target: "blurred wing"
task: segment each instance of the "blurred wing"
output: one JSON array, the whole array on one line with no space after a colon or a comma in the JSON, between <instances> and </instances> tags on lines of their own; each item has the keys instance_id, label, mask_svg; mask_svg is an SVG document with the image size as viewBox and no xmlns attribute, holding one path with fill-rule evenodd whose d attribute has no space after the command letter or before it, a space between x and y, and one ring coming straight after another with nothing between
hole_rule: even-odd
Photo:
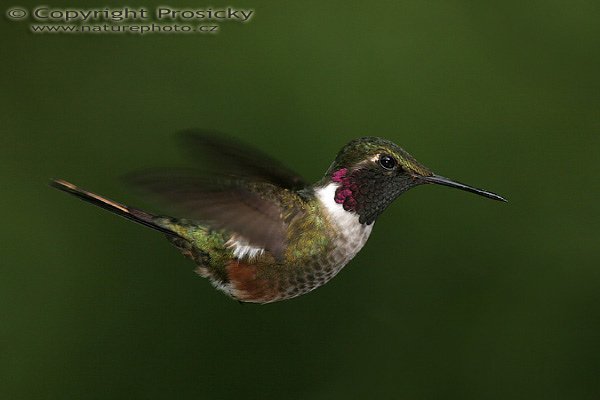
<instances>
[{"instance_id":1,"label":"blurred wing","mask_svg":"<svg viewBox=\"0 0 600 400\"><path fill-rule=\"evenodd\" d=\"M307 184L302 177L273 158L257 149L217 132L213 132L197 130L189 130L179 133L182 144L190 153L193 157L202 163L207 173L212 173L231 177L243 178L250 181L267 182L280 187L295 190L303 189Z\"/></svg>"},{"instance_id":2,"label":"blurred wing","mask_svg":"<svg viewBox=\"0 0 600 400\"><path fill-rule=\"evenodd\" d=\"M151 171L130 175L125 180L143 191L154 196L167 205L181 212L181 217L198 221L207 225L214 229L223 229L237 236L244 244L270 251L276 258L281 258L285 250L288 223L301 212L300 204L284 206L274 193L282 190L268 183L246 185L239 181L229 179L225 176L209 177L199 175L197 171L181 169ZM263 190L257 191L258 186Z\"/></svg>"}]
</instances>

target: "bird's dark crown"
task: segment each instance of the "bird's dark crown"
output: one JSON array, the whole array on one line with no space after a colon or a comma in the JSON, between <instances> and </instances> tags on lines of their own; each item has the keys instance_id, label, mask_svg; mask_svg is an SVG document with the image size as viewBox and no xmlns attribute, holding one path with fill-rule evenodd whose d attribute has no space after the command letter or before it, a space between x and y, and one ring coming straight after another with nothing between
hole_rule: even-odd
<instances>
[{"instance_id":1,"label":"bird's dark crown","mask_svg":"<svg viewBox=\"0 0 600 400\"><path fill-rule=\"evenodd\" d=\"M432 174L426 167L422 165L407 152L396 144L388 140L377 137L362 137L353 140L343 147L336 157L334 164L330 168L348 168L359 167L363 164L373 160L376 156L385 154L393 156L404 171L411 172L426 176Z\"/></svg>"},{"instance_id":2,"label":"bird's dark crown","mask_svg":"<svg viewBox=\"0 0 600 400\"><path fill-rule=\"evenodd\" d=\"M417 161L407 152L392 142L378 137L362 137L349 142L339 153L323 179L322 184L334 183L338 185L335 195L335 201L343 206L345 210L358 214L360 223L371 224L385 209L394 200L405 191L424 182L418 178L432 175L431 171Z\"/></svg>"}]
</instances>

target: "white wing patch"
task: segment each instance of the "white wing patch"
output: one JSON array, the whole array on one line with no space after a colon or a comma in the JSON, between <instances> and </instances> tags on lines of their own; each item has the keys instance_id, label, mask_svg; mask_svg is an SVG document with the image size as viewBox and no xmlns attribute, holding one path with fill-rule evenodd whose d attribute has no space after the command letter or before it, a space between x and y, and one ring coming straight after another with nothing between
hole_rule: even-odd
<instances>
[{"instance_id":1,"label":"white wing patch","mask_svg":"<svg viewBox=\"0 0 600 400\"><path fill-rule=\"evenodd\" d=\"M265 249L257 247L250 245L248 241L241 237L236 235L232 235L228 241L226 242L226 246L233 249L233 256L238 259L242 259L247 256L249 260L263 254Z\"/></svg>"}]
</instances>

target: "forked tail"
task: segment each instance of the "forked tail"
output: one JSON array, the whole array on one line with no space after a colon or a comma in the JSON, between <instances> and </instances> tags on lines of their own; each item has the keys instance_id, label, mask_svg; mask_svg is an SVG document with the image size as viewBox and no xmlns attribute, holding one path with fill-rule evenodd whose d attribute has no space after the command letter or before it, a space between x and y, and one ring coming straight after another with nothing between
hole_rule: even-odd
<instances>
[{"instance_id":1,"label":"forked tail","mask_svg":"<svg viewBox=\"0 0 600 400\"><path fill-rule=\"evenodd\" d=\"M75 185L63 180L51 180L50 186L66 192L75 196L83 200L123 217L169 235L179 236L178 234L164 226L159 225L156 221L156 216L134 208L129 207L80 188Z\"/></svg>"}]
</instances>

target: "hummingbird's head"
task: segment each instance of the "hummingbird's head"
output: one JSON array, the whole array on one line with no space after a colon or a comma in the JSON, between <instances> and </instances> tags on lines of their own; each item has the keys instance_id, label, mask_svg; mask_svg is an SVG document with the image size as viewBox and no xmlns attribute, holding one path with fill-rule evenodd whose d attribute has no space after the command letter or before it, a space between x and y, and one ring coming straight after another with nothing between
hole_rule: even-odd
<instances>
[{"instance_id":1,"label":"hummingbird's head","mask_svg":"<svg viewBox=\"0 0 600 400\"><path fill-rule=\"evenodd\" d=\"M468 191L497 200L507 201L501 197L492 193L462 184L437 175L421 164L408 153L391 141L376 137L362 137L349 142L338 154L322 181L323 185L335 185L334 201L343 206L344 210L356 213L359 217L359 222L363 224L372 224L380 213L401 194L414 187L422 184L433 183L449 186Z\"/></svg>"}]
</instances>

